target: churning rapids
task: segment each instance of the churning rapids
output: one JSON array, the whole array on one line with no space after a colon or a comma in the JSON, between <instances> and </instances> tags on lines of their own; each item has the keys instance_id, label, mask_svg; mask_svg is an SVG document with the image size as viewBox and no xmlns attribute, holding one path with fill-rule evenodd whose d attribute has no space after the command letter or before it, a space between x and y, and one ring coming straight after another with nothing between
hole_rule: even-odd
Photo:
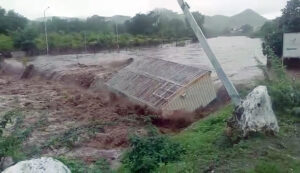
<instances>
[{"instance_id":1,"label":"churning rapids","mask_svg":"<svg viewBox=\"0 0 300 173\"><path fill-rule=\"evenodd\" d=\"M93 65L100 65L119 60L131 58L145 58L149 57L154 58L158 58L183 64L195 66L204 65L209 66L213 72L212 76L216 84L220 82L219 81L214 70L204 52L198 43L194 43L190 44L186 44L184 47L177 47L173 44L162 45L157 47L128 49L115 52L104 51L99 53L93 54L68 55L52 56L41 56L33 58L30 62L38 69L42 72L49 73L59 73L63 71L67 71L69 67L76 64ZM258 59L262 64L266 65L266 57L262 54L261 39L253 39L239 36L241 37L218 37L209 39L209 43L225 71L226 73L235 84L247 84L254 81L256 79L263 77L262 71L257 67L258 63ZM7 63L14 64L13 60L8 60Z\"/></svg>"}]
</instances>

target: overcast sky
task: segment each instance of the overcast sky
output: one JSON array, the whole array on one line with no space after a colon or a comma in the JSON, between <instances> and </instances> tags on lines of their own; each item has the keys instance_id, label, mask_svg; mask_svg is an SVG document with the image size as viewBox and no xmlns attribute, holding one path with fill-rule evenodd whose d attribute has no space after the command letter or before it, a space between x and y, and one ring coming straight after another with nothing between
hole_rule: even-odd
<instances>
[{"instance_id":1,"label":"overcast sky","mask_svg":"<svg viewBox=\"0 0 300 173\"><path fill-rule=\"evenodd\" d=\"M137 13L144 13L156 8L166 8L177 12L181 12L176 0L0 0L0 6L8 10L12 9L30 19L35 19L43 16L43 11L48 5L50 8L47 12L48 16L78 17L87 17L96 14L102 16L112 16L117 14L124 15L133 16ZM272 19L279 16L281 14L281 10L286 4L287 0L187 0L190 6L192 11L199 11L206 15L215 15L217 14L231 16L240 12L248 8L252 9L267 18Z\"/></svg>"}]
</instances>

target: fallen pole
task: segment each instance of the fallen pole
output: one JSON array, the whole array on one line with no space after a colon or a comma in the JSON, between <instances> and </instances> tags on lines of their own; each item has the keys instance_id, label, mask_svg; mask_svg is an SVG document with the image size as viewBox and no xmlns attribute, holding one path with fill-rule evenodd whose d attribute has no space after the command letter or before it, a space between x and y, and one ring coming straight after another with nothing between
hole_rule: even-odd
<instances>
[{"instance_id":1,"label":"fallen pole","mask_svg":"<svg viewBox=\"0 0 300 173\"><path fill-rule=\"evenodd\" d=\"M237 132L243 137L247 136L251 132L256 132L275 133L279 132L279 128L278 124L277 119L273 111L270 97L267 90L267 86L259 86L255 88L252 92L248 94L245 100L241 100L241 99L236 89L233 84L229 79L222 68L213 52L210 47L201 29L198 25L193 16L189 10L188 4L182 0L177 0L184 13L187 19L198 39L203 49L207 55L213 66L219 78L222 82L236 107L232 117L228 120L227 125L228 128Z\"/></svg>"},{"instance_id":2,"label":"fallen pole","mask_svg":"<svg viewBox=\"0 0 300 173\"><path fill-rule=\"evenodd\" d=\"M200 43L200 44L208 57L214 68L219 78L222 82L226 89L230 97L235 105L236 106L240 105L241 101L239 94L233 84L229 79L222 68L215 55L209 45L201 29L195 20L193 16L189 10L189 7L187 3L182 0L178 0L178 2L184 13L190 25L198 39Z\"/></svg>"}]
</instances>

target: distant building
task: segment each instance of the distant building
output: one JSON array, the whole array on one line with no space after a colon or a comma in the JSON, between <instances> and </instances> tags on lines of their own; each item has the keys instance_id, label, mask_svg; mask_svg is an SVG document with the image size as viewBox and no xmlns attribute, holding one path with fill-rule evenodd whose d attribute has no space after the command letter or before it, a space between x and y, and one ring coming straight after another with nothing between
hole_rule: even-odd
<instances>
[{"instance_id":1,"label":"distant building","mask_svg":"<svg viewBox=\"0 0 300 173\"><path fill-rule=\"evenodd\" d=\"M286 33L284 34L283 43L283 58L300 58L300 33Z\"/></svg>"},{"instance_id":2,"label":"distant building","mask_svg":"<svg viewBox=\"0 0 300 173\"><path fill-rule=\"evenodd\" d=\"M211 71L209 71L207 67L203 66L199 68L175 63L158 59L148 58L136 60L113 76L113 78L106 83L112 89L125 95L131 99L140 103L148 106L157 110L167 111L178 110L194 111L198 108L207 106L210 103L216 98L216 92L211 77Z\"/></svg>"}]
</instances>

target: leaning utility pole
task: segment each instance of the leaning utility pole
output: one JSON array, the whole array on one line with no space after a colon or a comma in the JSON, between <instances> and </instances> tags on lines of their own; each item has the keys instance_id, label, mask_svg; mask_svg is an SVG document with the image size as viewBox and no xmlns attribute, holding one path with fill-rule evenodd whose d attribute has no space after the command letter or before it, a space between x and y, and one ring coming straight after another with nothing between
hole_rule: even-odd
<instances>
[{"instance_id":1,"label":"leaning utility pole","mask_svg":"<svg viewBox=\"0 0 300 173\"><path fill-rule=\"evenodd\" d=\"M44 22L45 36L46 46L46 50L47 56L49 54L49 50L48 39L47 30L47 26L46 11L51 7L47 7L44 11Z\"/></svg>"},{"instance_id":2,"label":"leaning utility pole","mask_svg":"<svg viewBox=\"0 0 300 173\"><path fill-rule=\"evenodd\" d=\"M119 35L118 28L118 24L116 22L115 27L116 25L116 29L117 41L117 48L119 51Z\"/></svg>"},{"instance_id":3,"label":"leaning utility pole","mask_svg":"<svg viewBox=\"0 0 300 173\"><path fill-rule=\"evenodd\" d=\"M193 16L189 10L189 5L183 0L178 0L178 2L184 13L190 25L198 39L200 43L200 44L208 57L214 68L219 78L222 82L226 89L234 104L237 106L241 103L241 100L239 95L236 89L225 73L218 61L212 50L209 45L201 29L198 25Z\"/></svg>"}]
</instances>

